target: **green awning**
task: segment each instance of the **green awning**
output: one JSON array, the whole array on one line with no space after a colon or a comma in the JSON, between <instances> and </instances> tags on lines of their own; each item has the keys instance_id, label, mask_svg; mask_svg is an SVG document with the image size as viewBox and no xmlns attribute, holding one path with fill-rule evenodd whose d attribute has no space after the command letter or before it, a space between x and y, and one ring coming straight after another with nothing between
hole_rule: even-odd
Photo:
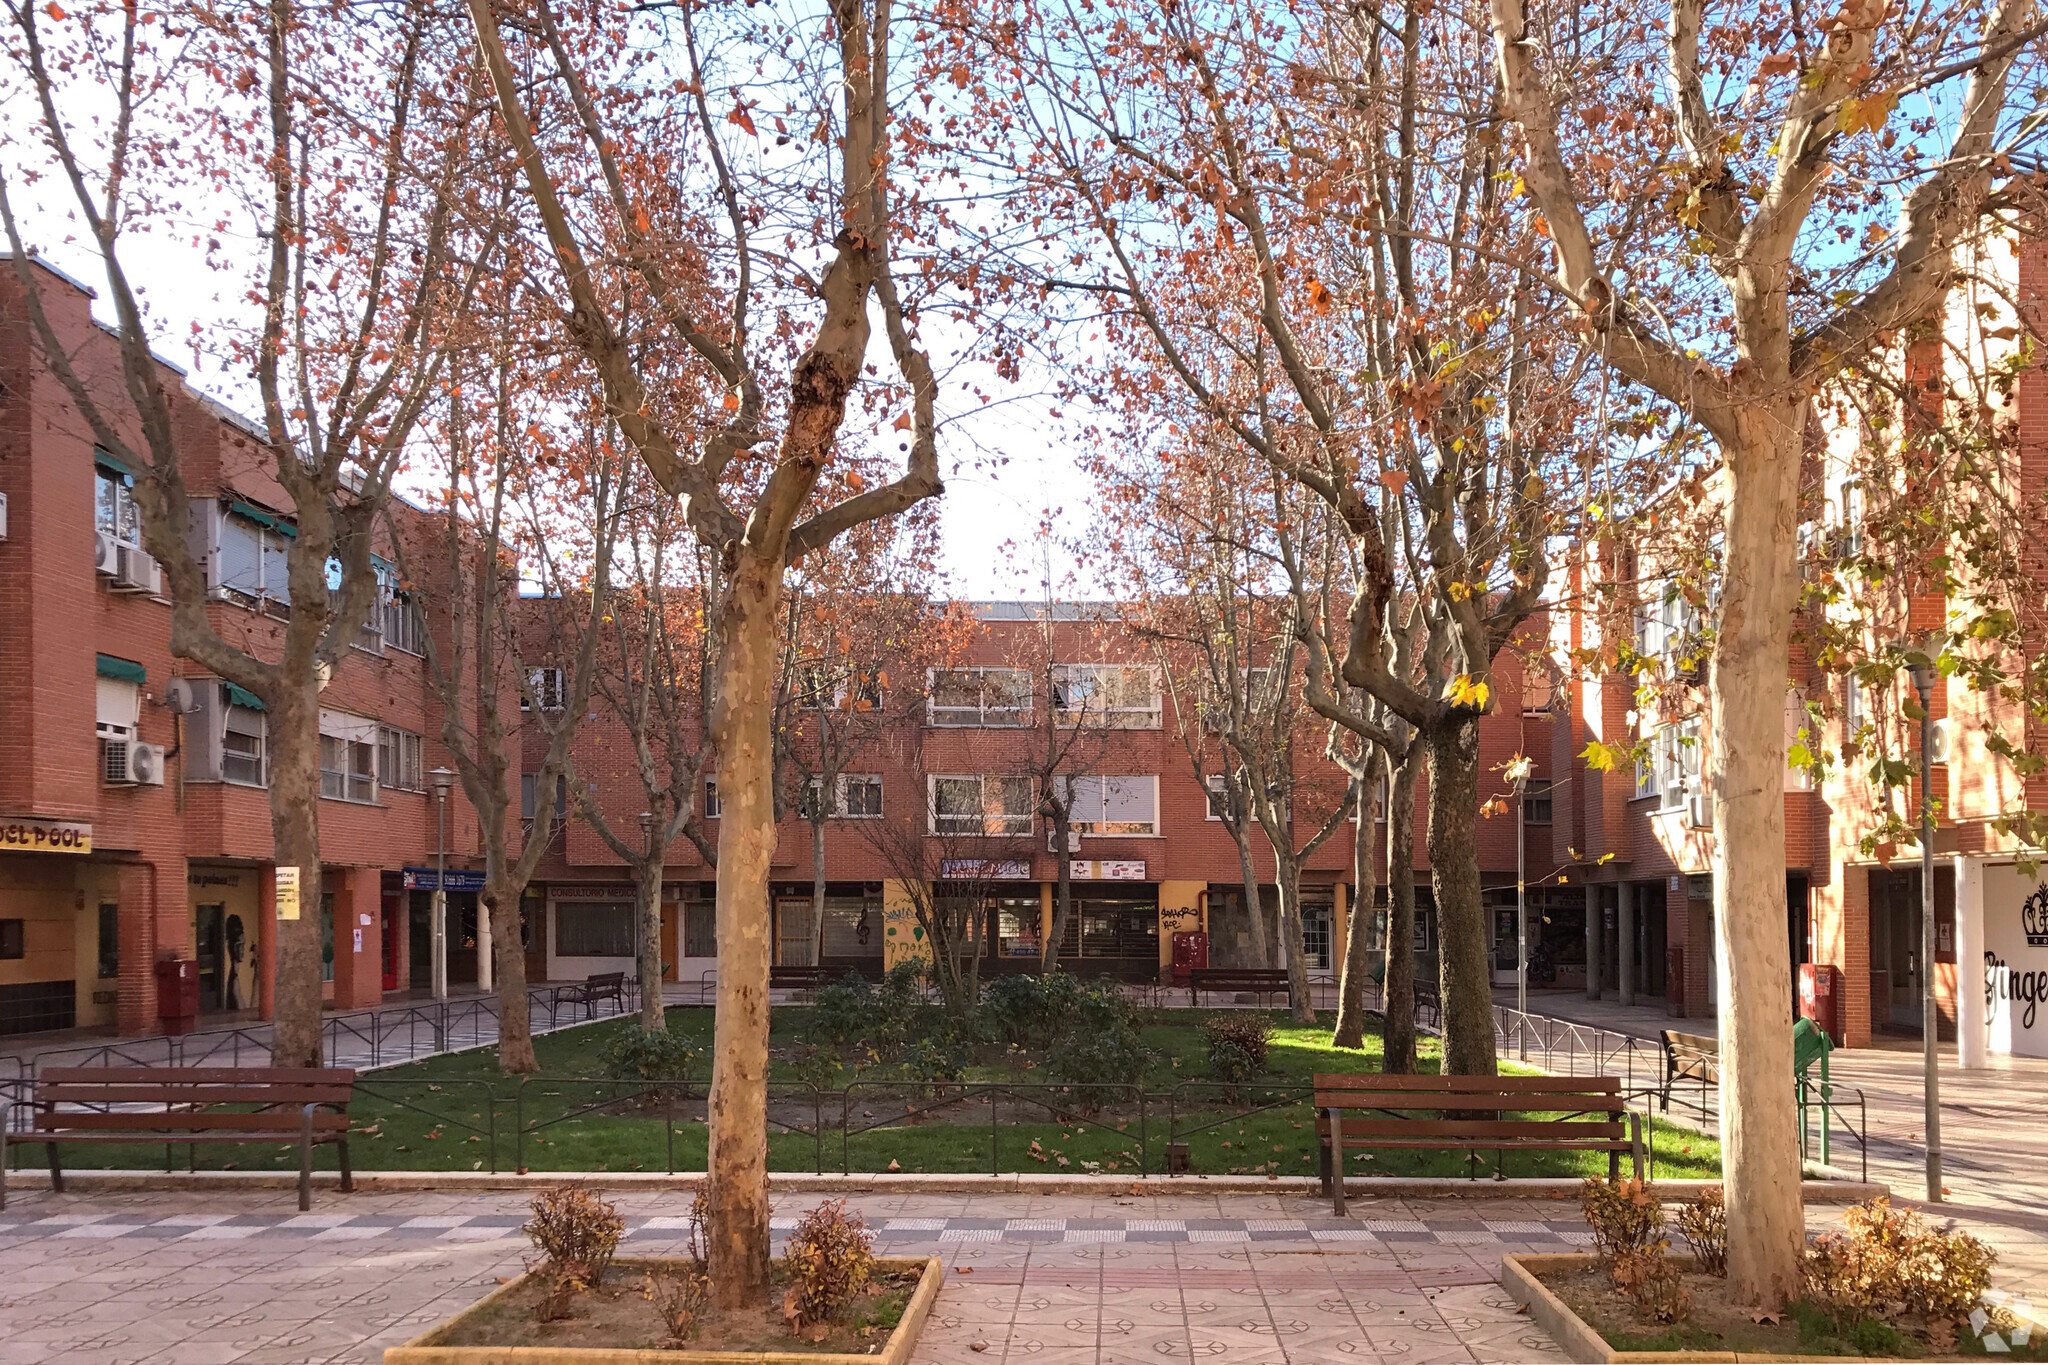
<instances>
[{"instance_id":1,"label":"green awning","mask_svg":"<svg viewBox=\"0 0 2048 1365\"><path fill-rule=\"evenodd\" d=\"M127 478L132 481L137 477L136 471L125 463L102 448L95 447L94 456L96 465L109 471Z\"/></svg>"},{"instance_id":2,"label":"green awning","mask_svg":"<svg viewBox=\"0 0 2048 1365\"><path fill-rule=\"evenodd\" d=\"M373 567L395 576L397 572L397 567L389 561L373 553L370 557Z\"/></svg>"},{"instance_id":3,"label":"green awning","mask_svg":"<svg viewBox=\"0 0 2048 1365\"><path fill-rule=\"evenodd\" d=\"M133 683L140 686L146 683L146 667L139 663L99 653L96 657L97 676Z\"/></svg>"},{"instance_id":4,"label":"green awning","mask_svg":"<svg viewBox=\"0 0 2048 1365\"><path fill-rule=\"evenodd\" d=\"M230 704L232 705L261 711L266 709L262 700L252 693L230 682L224 683Z\"/></svg>"},{"instance_id":5,"label":"green awning","mask_svg":"<svg viewBox=\"0 0 2048 1365\"><path fill-rule=\"evenodd\" d=\"M243 501L230 501L228 509L230 513L287 536L296 537L296 527L275 514L267 512Z\"/></svg>"}]
</instances>

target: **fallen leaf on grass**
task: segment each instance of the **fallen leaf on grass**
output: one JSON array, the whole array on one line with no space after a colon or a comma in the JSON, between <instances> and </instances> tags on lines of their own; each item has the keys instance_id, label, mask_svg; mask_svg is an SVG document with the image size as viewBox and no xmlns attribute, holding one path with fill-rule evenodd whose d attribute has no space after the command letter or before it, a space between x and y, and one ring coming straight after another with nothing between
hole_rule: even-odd
<instances>
[{"instance_id":1,"label":"fallen leaf on grass","mask_svg":"<svg viewBox=\"0 0 2048 1365\"><path fill-rule=\"evenodd\" d=\"M1756 1324L1780 1325L1783 1321L1784 1315L1781 1310L1757 1309L1751 1311L1750 1316L1752 1322Z\"/></svg>"},{"instance_id":2,"label":"fallen leaf on grass","mask_svg":"<svg viewBox=\"0 0 2048 1365\"><path fill-rule=\"evenodd\" d=\"M974 1273L974 1268L970 1266L960 1266L956 1265L954 1269L957 1275L970 1275Z\"/></svg>"},{"instance_id":3,"label":"fallen leaf on grass","mask_svg":"<svg viewBox=\"0 0 2048 1365\"><path fill-rule=\"evenodd\" d=\"M893 1158L886 1169L891 1172L897 1172L901 1170L900 1163Z\"/></svg>"}]
</instances>

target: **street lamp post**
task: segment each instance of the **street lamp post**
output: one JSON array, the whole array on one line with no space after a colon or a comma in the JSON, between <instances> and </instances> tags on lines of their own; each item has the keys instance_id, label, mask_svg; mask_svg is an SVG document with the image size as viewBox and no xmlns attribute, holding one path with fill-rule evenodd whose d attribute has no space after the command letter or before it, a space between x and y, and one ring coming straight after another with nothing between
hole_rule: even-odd
<instances>
[{"instance_id":1,"label":"street lamp post","mask_svg":"<svg viewBox=\"0 0 2048 1365\"><path fill-rule=\"evenodd\" d=\"M438 767L429 773L436 799L437 813L437 869L431 916L431 971L432 995L435 1000L445 1000L447 996L447 920L445 827L447 802L456 774L446 767Z\"/></svg>"},{"instance_id":2,"label":"street lamp post","mask_svg":"<svg viewBox=\"0 0 2048 1365\"><path fill-rule=\"evenodd\" d=\"M1526 786L1532 770L1531 760L1526 755L1519 755L1507 765L1506 774L1514 787L1517 809L1517 1034L1518 1057L1523 1060L1527 1058L1526 1037L1528 966L1528 925L1526 899L1525 820Z\"/></svg>"},{"instance_id":3,"label":"street lamp post","mask_svg":"<svg viewBox=\"0 0 2048 1365\"><path fill-rule=\"evenodd\" d=\"M1908 669L1920 703L1920 765L1921 925L1920 980L1922 1007L1927 1202L1942 1201L1938 1050L1939 1015L1935 987L1936 934L1933 869L1934 810L1930 779L1933 730L1931 704L1936 672L1931 656L1919 651L1908 656Z\"/></svg>"}]
</instances>

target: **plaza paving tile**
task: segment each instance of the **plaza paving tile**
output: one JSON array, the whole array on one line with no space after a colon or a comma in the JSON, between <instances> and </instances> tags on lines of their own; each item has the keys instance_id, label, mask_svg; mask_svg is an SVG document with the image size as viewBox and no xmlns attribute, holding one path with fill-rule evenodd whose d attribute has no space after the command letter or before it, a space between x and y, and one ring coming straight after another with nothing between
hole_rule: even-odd
<instances>
[{"instance_id":1,"label":"plaza paving tile","mask_svg":"<svg viewBox=\"0 0 2048 1365\"><path fill-rule=\"evenodd\" d=\"M1440 1362L1553 1361L1563 1357L1495 1283L1500 1256L1511 1249L1572 1250L1585 1236L1572 1205L1526 1201L1355 1201L1351 1220L1335 1220L1318 1200L1275 1196L974 1198L884 1195L849 1200L877 1230L883 1254L941 1256L948 1276L915 1358L919 1365L1107 1365L1223 1362L1271 1365L1396 1359L1411 1365ZM313 1214L300 1214L290 1193L237 1192L230 1208L218 1194L57 1195L26 1188L0 1217L0 1360L9 1365L249 1365L366 1362L479 1297L531 1254L520 1232L527 1201L517 1193L324 1195ZM2048 1229L2029 1216L1973 1227L2002 1250L2001 1285L2048 1302ZM681 1251L689 1196L637 1193L617 1200L627 1221L626 1253L659 1254ZM816 1195L778 1195L773 1223L776 1242ZM1815 1208L1817 1226L1836 1213Z\"/></svg>"}]
</instances>

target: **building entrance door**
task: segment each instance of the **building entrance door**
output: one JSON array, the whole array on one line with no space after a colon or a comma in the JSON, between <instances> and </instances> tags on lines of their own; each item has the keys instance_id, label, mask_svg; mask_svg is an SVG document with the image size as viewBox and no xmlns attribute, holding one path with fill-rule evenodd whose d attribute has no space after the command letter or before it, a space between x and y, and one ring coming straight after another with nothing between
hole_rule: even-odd
<instances>
[{"instance_id":1,"label":"building entrance door","mask_svg":"<svg viewBox=\"0 0 2048 1365\"><path fill-rule=\"evenodd\" d=\"M224 940L225 903L200 904L195 909L195 952L199 973L199 1007L202 1012L217 1012L225 1009L225 989L228 975Z\"/></svg>"},{"instance_id":2,"label":"building entrance door","mask_svg":"<svg viewBox=\"0 0 2048 1365\"><path fill-rule=\"evenodd\" d=\"M399 963L401 956L401 934L404 926L403 893L399 891L385 891L381 899L381 991L395 991L400 989Z\"/></svg>"},{"instance_id":3,"label":"building entrance door","mask_svg":"<svg viewBox=\"0 0 2048 1365\"><path fill-rule=\"evenodd\" d=\"M813 966L811 951L813 904L808 898L781 898L776 901L777 966Z\"/></svg>"}]
</instances>

